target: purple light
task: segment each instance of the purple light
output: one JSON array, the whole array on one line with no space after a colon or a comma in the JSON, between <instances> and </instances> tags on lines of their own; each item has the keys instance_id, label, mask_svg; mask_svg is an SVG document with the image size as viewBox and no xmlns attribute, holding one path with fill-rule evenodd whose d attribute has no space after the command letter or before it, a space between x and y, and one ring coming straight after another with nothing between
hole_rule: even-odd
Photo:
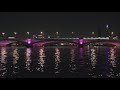
<instances>
[{"instance_id":1,"label":"purple light","mask_svg":"<svg viewBox=\"0 0 120 90\"><path fill-rule=\"evenodd\" d=\"M28 44L31 44L31 39L27 39Z\"/></svg>"},{"instance_id":2,"label":"purple light","mask_svg":"<svg viewBox=\"0 0 120 90\"><path fill-rule=\"evenodd\" d=\"M80 44L83 44L83 39L80 39Z\"/></svg>"},{"instance_id":3,"label":"purple light","mask_svg":"<svg viewBox=\"0 0 120 90\"><path fill-rule=\"evenodd\" d=\"M83 48L80 48L80 59L83 60Z\"/></svg>"}]
</instances>

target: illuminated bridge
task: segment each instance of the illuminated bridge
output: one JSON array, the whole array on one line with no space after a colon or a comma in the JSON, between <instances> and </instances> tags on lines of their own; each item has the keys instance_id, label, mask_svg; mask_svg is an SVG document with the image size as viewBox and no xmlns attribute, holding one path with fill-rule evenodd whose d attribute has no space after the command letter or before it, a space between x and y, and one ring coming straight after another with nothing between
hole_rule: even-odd
<instances>
[{"instance_id":1,"label":"illuminated bridge","mask_svg":"<svg viewBox=\"0 0 120 90\"><path fill-rule=\"evenodd\" d=\"M85 40L87 41L83 44L86 45L93 45L104 46L108 45L106 46L116 46L120 47L120 40Z\"/></svg>"},{"instance_id":2,"label":"illuminated bridge","mask_svg":"<svg viewBox=\"0 0 120 90\"><path fill-rule=\"evenodd\" d=\"M0 46L27 46L40 45L40 46L49 45L61 43L69 43L71 45L77 45L78 46L83 44L83 40L78 38L52 38L38 39L32 39L28 38L30 39L25 39L21 40L17 39L4 39L0 40Z\"/></svg>"},{"instance_id":3,"label":"illuminated bridge","mask_svg":"<svg viewBox=\"0 0 120 90\"><path fill-rule=\"evenodd\" d=\"M28 38L30 39L25 39L21 40L17 39L4 39L0 40L0 46L34 46L35 45L42 46L49 45L47 46L56 44L61 43L62 46L64 43L68 43L70 45L80 46L81 48L81 46L90 45L107 45L105 44L110 45L120 46L120 41L119 40L115 40L103 39L105 40L101 39L88 39L90 40L83 38L85 39L73 38L51 38L37 39L32 39Z\"/></svg>"}]
</instances>

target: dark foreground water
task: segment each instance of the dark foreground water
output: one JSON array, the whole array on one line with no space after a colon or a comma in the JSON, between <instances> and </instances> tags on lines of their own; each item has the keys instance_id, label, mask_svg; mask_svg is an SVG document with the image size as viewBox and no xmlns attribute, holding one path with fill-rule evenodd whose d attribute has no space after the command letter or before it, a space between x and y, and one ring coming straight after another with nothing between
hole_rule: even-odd
<instances>
[{"instance_id":1,"label":"dark foreground water","mask_svg":"<svg viewBox=\"0 0 120 90\"><path fill-rule=\"evenodd\" d=\"M19 47L0 47L0 78L119 78L120 76L120 48L112 47L108 47L90 46L92 47L86 46L85 48L65 47L48 47L44 48L36 47L31 48Z\"/></svg>"}]
</instances>

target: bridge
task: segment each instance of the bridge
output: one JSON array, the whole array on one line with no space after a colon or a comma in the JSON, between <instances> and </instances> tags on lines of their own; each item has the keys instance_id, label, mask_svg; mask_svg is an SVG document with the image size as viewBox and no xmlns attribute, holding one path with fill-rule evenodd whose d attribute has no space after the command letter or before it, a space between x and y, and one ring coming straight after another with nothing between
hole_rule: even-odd
<instances>
[{"instance_id":1,"label":"bridge","mask_svg":"<svg viewBox=\"0 0 120 90\"><path fill-rule=\"evenodd\" d=\"M80 39L78 38L48 38L42 39L44 38L40 39L34 39L28 38L26 39L21 40L17 39L1 39L0 42L0 46L29 46L38 45L39 43L40 46L49 45L60 43L68 43L72 45L77 45L78 47L81 43L82 44Z\"/></svg>"},{"instance_id":2,"label":"bridge","mask_svg":"<svg viewBox=\"0 0 120 90\"><path fill-rule=\"evenodd\" d=\"M99 40L85 40L87 41L83 44L86 45L92 45L105 46L116 46L120 47L120 40L101 40L97 39Z\"/></svg>"},{"instance_id":3,"label":"bridge","mask_svg":"<svg viewBox=\"0 0 120 90\"><path fill-rule=\"evenodd\" d=\"M83 46L88 45L92 45L90 44L95 45L111 45L115 46L113 45L118 46L120 46L120 40L116 40L102 39L88 39L82 38L84 39L74 38L47 38L37 39L27 38L22 40L16 39L1 39L0 42L0 46L32 46L36 45L40 46L53 45L57 44L64 45L64 43L67 43L69 45L73 45L82 47Z\"/></svg>"}]
</instances>

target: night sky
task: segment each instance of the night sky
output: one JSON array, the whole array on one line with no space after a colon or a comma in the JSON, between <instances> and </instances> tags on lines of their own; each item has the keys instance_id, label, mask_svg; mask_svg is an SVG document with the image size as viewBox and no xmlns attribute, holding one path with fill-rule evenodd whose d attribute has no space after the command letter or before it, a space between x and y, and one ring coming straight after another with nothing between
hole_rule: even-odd
<instances>
[{"instance_id":1,"label":"night sky","mask_svg":"<svg viewBox=\"0 0 120 90\"><path fill-rule=\"evenodd\" d=\"M70 34L72 31L75 32L76 36L89 36L93 30L96 34L98 30L98 27L100 27L102 31L102 33L104 33L106 24L107 25L108 23L110 27L110 30L115 32L116 33L120 32L120 12L0 12L0 33L2 32L6 32L6 34L11 34L16 31L17 32L22 36L25 32L29 31L30 33L35 34L40 33L42 30L45 34L49 35L48 34L52 35L57 31L58 31L61 37L70 36Z\"/></svg>"}]
</instances>

